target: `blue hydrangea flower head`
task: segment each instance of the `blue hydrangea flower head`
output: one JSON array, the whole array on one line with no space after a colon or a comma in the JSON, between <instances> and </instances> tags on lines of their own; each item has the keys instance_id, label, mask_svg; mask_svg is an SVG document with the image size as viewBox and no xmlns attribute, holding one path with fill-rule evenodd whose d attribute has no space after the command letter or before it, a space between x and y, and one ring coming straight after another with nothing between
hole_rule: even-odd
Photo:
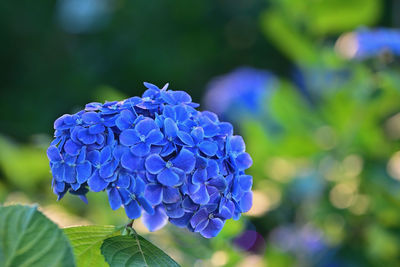
<instances>
[{"instance_id":1,"label":"blue hydrangea flower head","mask_svg":"<svg viewBox=\"0 0 400 267\"><path fill-rule=\"evenodd\" d=\"M233 134L233 126L229 123L219 121L218 116L212 112L196 110L198 106L186 92L168 90L168 84L161 89L152 84L145 83L147 89L141 97L134 97L118 102L88 103L83 110L71 115L63 115L54 122L55 138L47 151L53 176L52 185L54 193L61 199L67 192L79 196L86 202L86 195L89 191L98 192L106 190L111 208L115 210L123 207L128 217L132 219L142 217L144 223L151 232L161 228L169 221L179 227L184 227L207 238L215 237L221 230L227 219L237 219L252 207L252 177L244 173L251 166L252 160L249 154L245 152L245 144L242 137Z\"/></svg>"},{"instance_id":2,"label":"blue hydrangea flower head","mask_svg":"<svg viewBox=\"0 0 400 267\"><path fill-rule=\"evenodd\" d=\"M216 113L223 118L231 121L235 121L245 115L253 116L261 113L266 104L266 100L271 92L277 85L277 78L272 74L270 72L249 67L240 67L225 75L214 78L207 86L207 93L205 97L205 104L208 109Z\"/></svg>"},{"instance_id":3,"label":"blue hydrangea flower head","mask_svg":"<svg viewBox=\"0 0 400 267\"><path fill-rule=\"evenodd\" d=\"M376 29L369 29L363 28L358 31L347 33L341 36L336 43L336 47L338 51L346 57L350 58L363 59L371 57L375 57L383 52L388 52L396 56L400 56L400 31L397 29L380 28Z\"/></svg>"}]
</instances>

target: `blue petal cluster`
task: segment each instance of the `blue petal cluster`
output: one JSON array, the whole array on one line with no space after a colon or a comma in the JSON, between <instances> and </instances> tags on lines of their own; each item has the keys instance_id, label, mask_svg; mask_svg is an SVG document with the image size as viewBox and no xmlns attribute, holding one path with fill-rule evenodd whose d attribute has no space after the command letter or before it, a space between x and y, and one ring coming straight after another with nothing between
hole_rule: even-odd
<instances>
[{"instance_id":1,"label":"blue petal cluster","mask_svg":"<svg viewBox=\"0 0 400 267\"><path fill-rule=\"evenodd\" d=\"M400 31L397 29L380 28L376 29L367 29L363 28L355 32L347 33L340 37L337 44L337 49L347 57L354 58L362 59L376 56L385 51L394 54L392 55L400 56Z\"/></svg>"},{"instance_id":2,"label":"blue petal cluster","mask_svg":"<svg viewBox=\"0 0 400 267\"><path fill-rule=\"evenodd\" d=\"M54 122L55 138L47 152L53 176L52 187L59 200L68 192L79 196L86 201L85 195L90 190L96 192L106 190L111 208L115 210L123 206L128 217L134 220L143 214L143 221L150 231L157 230L166 224L168 220L179 227L185 227L208 238L216 236L222 228L226 220L231 218L238 219L242 213L248 211L252 204L252 177L245 174L245 170L251 166L253 160L245 150L245 144L241 136L233 135L233 126L226 122L221 122L214 113L206 111L201 112L196 110L199 105L193 102L187 92L167 90L168 84L161 89L149 83L144 83L147 88L142 97L133 97L120 102L94 103L87 104L85 109L73 115L63 115Z\"/></svg>"},{"instance_id":3,"label":"blue petal cluster","mask_svg":"<svg viewBox=\"0 0 400 267\"><path fill-rule=\"evenodd\" d=\"M207 93L205 97L205 104L208 109L214 111L221 117L230 121L236 121L240 119L244 116L256 116L262 113L267 103L266 101L268 96L277 85L277 78L270 72L249 67L240 67L225 75L214 78L209 84L207 88Z\"/></svg>"}]
</instances>

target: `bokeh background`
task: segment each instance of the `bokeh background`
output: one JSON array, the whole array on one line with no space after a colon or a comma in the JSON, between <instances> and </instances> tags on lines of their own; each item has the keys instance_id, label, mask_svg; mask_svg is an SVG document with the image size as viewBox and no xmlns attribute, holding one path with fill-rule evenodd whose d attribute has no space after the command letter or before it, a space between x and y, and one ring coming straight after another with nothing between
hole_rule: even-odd
<instances>
[{"instance_id":1,"label":"bokeh background","mask_svg":"<svg viewBox=\"0 0 400 267\"><path fill-rule=\"evenodd\" d=\"M38 203L46 214L61 226L84 224L125 224L126 218L123 210L113 211L109 208L105 193L89 194L89 206L70 194L58 203L50 188L51 177L45 151L52 138L54 120L63 114L76 112L92 101L120 100L143 93L142 81L147 81L162 86L169 81L170 89L189 91L194 100L234 124L237 133L243 135L255 163L250 171L254 178L254 204L252 209L238 221L229 220L218 237L208 240L170 225L155 233L148 233L138 220L135 228L185 266L400 266L400 32L400 2L396 0L236 0L169 1L84 0L0 1L0 76L0 203Z\"/></svg>"}]
</instances>

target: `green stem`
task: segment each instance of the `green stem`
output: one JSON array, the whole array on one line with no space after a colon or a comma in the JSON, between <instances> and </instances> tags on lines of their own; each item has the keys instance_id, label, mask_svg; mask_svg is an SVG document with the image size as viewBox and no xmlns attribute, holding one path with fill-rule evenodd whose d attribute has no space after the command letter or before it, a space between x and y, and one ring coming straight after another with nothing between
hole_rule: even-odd
<instances>
[{"instance_id":1,"label":"green stem","mask_svg":"<svg viewBox=\"0 0 400 267\"><path fill-rule=\"evenodd\" d=\"M133 229L133 226L134 220L135 219L131 220L127 223L125 227Z\"/></svg>"},{"instance_id":2,"label":"green stem","mask_svg":"<svg viewBox=\"0 0 400 267\"><path fill-rule=\"evenodd\" d=\"M130 220L128 223L117 228L120 232L121 230L121 235L129 235L136 234L136 232L133 227L134 220Z\"/></svg>"},{"instance_id":3,"label":"green stem","mask_svg":"<svg viewBox=\"0 0 400 267\"><path fill-rule=\"evenodd\" d=\"M127 234L131 235L135 235L136 236L137 234L134 228L133 227L134 220L131 220L126 224L125 229L127 232Z\"/></svg>"}]
</instances>

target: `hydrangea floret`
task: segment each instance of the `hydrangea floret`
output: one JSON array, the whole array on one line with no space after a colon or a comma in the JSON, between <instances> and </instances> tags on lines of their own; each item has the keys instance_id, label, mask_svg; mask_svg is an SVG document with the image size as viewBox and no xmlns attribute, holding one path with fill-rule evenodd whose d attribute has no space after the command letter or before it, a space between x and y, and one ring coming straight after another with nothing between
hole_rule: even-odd
<instances>
[{"instance_id":1,"label":"hydrangea floret","mask_svg":"<svg viewBox=\"0 0 400 267\"><path fill-rule=\"evenodd\" d=\"M94 192L107 191L110 206L114 210L124 207L127 216L131 219L142 217L145 226L151 231L158 230L169 221L179 227L184 227L207 238L215 237L221 230L227 219L237 219L252 207L252 177L244 173L251 166L252 160L249 154L245 152L245 144L241 136L233 135L233 126L229 123L219 121L217 115L211 112L195 110L199 105L192 102L190 95L183 91L168 90L168 84L161 89L151 83L143 83L148 88L141 97L133 97L119 102L93 103L87 104L84 110L72 115L66 114L57 119L54 124L55 138L47 151L53 177L52 184L53 190L60 200L67 192L78 196L87 203L86 195L89 190Z\"/></svg>"}]
</instances>

